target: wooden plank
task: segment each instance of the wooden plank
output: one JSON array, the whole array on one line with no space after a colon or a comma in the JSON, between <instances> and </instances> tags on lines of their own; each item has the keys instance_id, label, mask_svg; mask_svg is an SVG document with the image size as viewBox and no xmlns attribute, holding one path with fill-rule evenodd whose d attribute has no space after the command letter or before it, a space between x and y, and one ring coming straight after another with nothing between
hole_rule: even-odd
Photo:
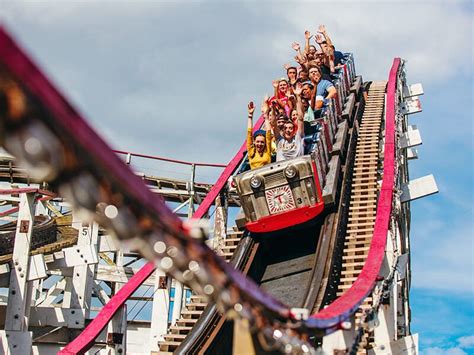
<instances>
[{"instance_id":1,"label":"wooden plank","mask_svg":"<svg viewBox=\"0 0 474 355\"><path fill-rule=\"evenodd\" d=\"M338 126L337 132L335 138L335 142L332 149L331 154L332 156L337 155L343 156L345 151L345 147L347 139L349 128L349 126L348 121L344 120Z\"/></svg>"},{"instance_id":2,"label":"wooden plank","mask_svg":"<svg viewBox=\"0 0 474 355\"><path fill-rule=\"evenodd\" d=\"M328 172L326 176L326 182L322 192L324 204L329 206L335 202L341 167L340 157L337 155L332 157L329 163L329 168Z\"/></svg>"},{"instance_id":3,"label":"wooden plank","mask_svg":"<svg viewBox=\"0 0 474 355\"><path fill-rule=\"evenodd\" d=\"M358 97L360 89L362 85L362 77L360 76L356 76L354 79L352 86L350 88L350 92L353 93Z\"/></svg>"},{"instance_id":4,"label":"wooden plank","mask_svg":"<svg viewBox=\"0 0 474 355\"><path fill-rule=\"evenodd\" d=\"M310 254L287 261L280 262L268 265L263 276L261 280L262 283L271 281L272 280L279 279L289 275L301 272L307 270L311 270L314 263L314 255Z\"/></svg>"},{"instance_id":5,"label":"wooden plank","mask_svg":"<svg viewBox=\"0 0 474 355\"><path fill-rule=\"evenodd\" d=\"M347 97L346 102L344 108L342 112L342 118L349 121L352 119L352 115L356 100L355 94L353 93L352 93Z\"/></svg>"}]
</instances>

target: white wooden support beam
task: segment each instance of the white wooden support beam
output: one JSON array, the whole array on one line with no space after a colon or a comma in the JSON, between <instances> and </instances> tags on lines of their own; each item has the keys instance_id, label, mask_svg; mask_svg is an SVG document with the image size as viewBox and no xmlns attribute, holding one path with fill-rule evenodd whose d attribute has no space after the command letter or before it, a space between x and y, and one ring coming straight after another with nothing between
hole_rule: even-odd
<instances>
[{"instance_id":1,"label":"white wooden support beam","mask_svg":"<svg viewBox=\"0 0 474 355\"><path fill-rule=\"evenodd\" d=\"M62 294L65 289L66 285L66 280L67 279L63 278L59 280L51 287L49 289L42 297L37 300L36 301L35 306L39 306L40 305L44 306L48 306L52 305L59 295Z\"/></svg>"},{"instance_id":2,"label":"white wooden support beam","mask_svg":"<svg viewBox=\"0 0 474 355\"><path fill-rule=\"evenodd\" d=\"M405 184L401 185L402 193L400 198L402 203L405 202L412 201L416 199L431 195L439 192L434 176L430 174L424 177L412 180Z\"/></svg>"},{"instance_id":3,"label":"white wooden support beam","mask_svg":"<svg viewBox=\"0 0 474 355\"><path fill-rule=\"evenodd\" d=\"M404 280L406 276L407 271L407 267L408 263L409 255L408 253L404 253L406 254L399 255L397 259L396 270L398 272L399 278L400 280Z\"/></svg>"},{"instance_id":4,"label":"white wooden support beam","mask_svg":"<svg viewBox=\"0 0 474 355\"><path fill-rule=\"evenodd\" d=\"M29 269L29 257L33 224L34 220L35 198L35 193L20 194L20 200L14 248L12 257L13 263L13 269L11 270L9 284L9 294L5 320L5 329L1 333L2 343L3 350L5 354L29 354L31 351L31 332L28 332L28 320L30 312L31 298L31 285L27 280Z\"/></svg>"},{"instance_id":5,"label":"white wooden support beam","mask_svg":"<svg viewBox=\"0 0 474 355\"><path fill-rule=\"evenodd\" d=\"M370 349L367 353L368 355L383 354L412 355L419 355L418 342L418 334L412 334L402 338L392 341L387 348L385 348L382 350L379 348Z\"/></svg>"},{"instance_id":6,"label":"white wooden support beam","mask_svg":"<svg viewBox=\"0 0 474 355\"><path fill-rule=\"evenodd\" d=\"M10 268L8 264L1 264L0 267L0 287L5 287L5 288L9 287L10 272Z\"/></svg>"},{"instance_id":7,"label":"white wooden support beam","mask_svg":"<svg viewBox=\"0 0 474 355\"><path fill-rule=\"evenodd\" d=\"M8 330L0 330L0 341L1 345L0 350L3 350L2 354L9 355L15 355L20 354L24 355L31 354L32 348L32 332L28 332Z\"/></svg>"},{"instance_id":8,"label":"white wooden support beam","mask_svg":"<svg viewBox=\"0 0 474 355\"><path fill-rule=\"evenodd\" d=\"M405 98L410 97L416 96L420 96L424 94L424 91L421 83L415 83L417 84L413 84L404 86L403 91L403 95Z\"/></svg>"},{"instance_id":9,"label":"white wooden support beam","mask_svg":"<svg viewBox=\"0 0 474 355\"><path fill-rule=\"evenodd\" d=\"M81 321L75 323L71 326L74 328L83 328L85 324L85 319L89 317L90 309L92 288L96 263L89 263L90 260L86 259L83 253L81 258L81 252L76 249L71 252L71 257L77 258L85 263L74 267L72 282L68 282L64 295L63 304L63 308L80 309L82 317ZM96 248L96 254L98 250L98 226L95 222L89 225L78 226L80 221L76 220L72 224L79 228L77 248L85 247L83 250L93 250L90 248Z\"/></svg>"},{"instance_id":10,"label":"white wooden support beam","mask_svg":"<svg viewBox=\"0 0 474 355\"><path fill-rule=\"evenodd\" d=\"M9 290L9 299L5 323L5 330L26 331L27 327L26 316L27 318L27 308L29 308L29 300L26 299L27 295L27 279L29 268L29 256L33 223L34 209L34 203L35 201L34 194L21 194L17 226L12 261L13 259L13 269L11 270Z\"/></svg>"},{"instance_id":11,"label":"white wooden support beam","mask_svg":"<svg viewBox=\"0 0 474 355\"><path fill-rule=\"evenodd\" d=\"M126 306L124 304L120 309L113 317L109 323L107 329L107 338L106 353L111 355L120 354L125 354L126 344L127 318ZM123 252L119 250L116 254L115 263L117 267L123 267L124 261ZM115 294L123 287L123 283L116 282L114 288Z\"/></svg>"},{"instance_id":12,"label":"white wooden support beam","mask_svg":"<svg viewBox=\"0 0 474 355\"><path fill-rule=\"evenodd\" d=\"M417 149L412 148L408 148L407 151L407 159L410 160L418 159L418 153Z\"/></svg>"},{"instance_id":13,"label":"white wooden support beam","mask_svg":"<svg viewBox=\"0 0 474 355\"><path fill-rule=\"evenodd\" d=\"M171 287L171 281L161 269L157 268L154 273L155 277L155 285L152 309L151 323L149 337L149 344L148 348L151 353L154 351L157 352L159 351L158 341L162 341L167 331L168 323L169 297L169 290Z\"/></svg>"},{"instance_id":14,"label":"white wooden support beam","mask_svg":"<svg viewBox=\"0 0 474 355\"><path fill-rule=\"evenodd\" d=\"M408 130L409 131L403 133L400 138L400 148L405 149L405 148L409 148L423 144L422 143L422 141L421 136L419 131L416 127L409 126L412 128Z\"/></svg>"},{"instance_id":15,"label":"white wooden support beam","mask_svg":"<svg viewBox=\"0 0 474 355\"><path fill-rule=\"evenodd\" d=\"M48 216L48 209L46 203L47 205L47 201L43 201L39 200L36 204L36 208L35 215L41 215Z\"/></svg>"},{"instance_id":16,"label":"white wooden support beam","mask_svg":"<svg viewBox=\"0 0 474 355\"><path fill-rule=\"evenodd\" d=\"M28 281L38 280L39 279L43 279L47 277L45 260L44 259L44 255L42 254L37 254L30 257L30 261L28 273Z\"/></svg>"},{"instance_id":17,"label":"white wooden support beam","mask_svg":"<svg viewBox=\"0 0 474 355\"><path fill-rule=\"evenodd\" d=\"M82 266L92 264L97 264L98 260L97 245L95 244L88 244L84 245L79 245L72 247L63 249L64 257L64 262L66 267L71 267Z\"/></svg>"},{"instance_id":18,"label":"white wooden support beam","mask_svg":"<svg viewBox=\"0 0 474 355\"><path fill-rule=\"evenodd\" d=\"M18 197L13 196L9 195L1 195L0 197L0 201L16 202L20 202L20 198Z\"/></svg>"},{"instance_id":19,"label":"white wooden support beam","mask_svg":"<svg viewBox=\"0 0 474 355\"><path fill-rule=\"evenodd\" d=\"M140 268L125 267L113 266L99 264L97 267L96 275L95 279L98 281L101 281L126 283ZM154 273L141 285L146 286L154 286Z\"/></svg>"},{"instance_id":20,"label":"white wooden support beam","mask_svg":"<svg viewBox=\"0 0 474 355\"><path fill-rule=\"evenodd\" d=\"M374 330L374 354L391 354L389 350L391 342L396 339L397 325L397 311L398 301L397 297L398 293L398 284L394 281L388 287L389 297L380 306L378 310L377 317L378 322Z\"/></svg>"},{"instance_id":21,"label":"white wooden support beam","mask_svg":"<svg viewBox=\"0 0 474 355\"><path fill-rule=\"evenodd\" d=\"M80 328L80 324L84 322L84 318L82 314L82 309L78 308L69 308L67 309L58 307L42 306L32 307L30 317L30 326L54 326L59 327Z\"/></svg>"},{"instance_id":22,"label":"white wooden support beam","mask_svg":"<svg viewBox=\"0 0 474 355\"><path fill-rule=\"evenodd\" d=\"M173 326L180 317L183 304L183 295L184 285L180 282L176 280L174 280L174 294L173 303L172 316L171 323Z\"/></svg>"},{"instance_id":23,"label":"white wooden support beam","mask_svg":"<svg viewBox=\"0 0 474 355\"><path fill-rule=\"evenodd\" d=\"M106 292L100 285L98 280L94 280L93 287L94 292L96 296L97 296L99 300L103 305L107 304L110 300L110 298Z\"/></svg>"},{"instance_id":24,"label":"white wooden support beam","mask_svg":"<svg viewBox=\"0 0 474 355\"><path fill-rule=\"evenodd\" d=\"M419 99L416 97L409 97L404 100L404 101L400 103L400 107L401 113L407 115L417 113L422 111L421 103Z\"/></svg>"},{"instance_id":25,"label":"white wooden support beam","mask_svg":"<svg viewBox=\"0 0 474 355\"><path fill-rule=\"evenodd\" d=\"M353 318L349 321L343 322L341 325L341 329L323 337L322 346L323 354L349 353L350 350L355 339L355 333L354 320Z\"/></svg>"},{"instance_id":26,"label":"white wooden support beam","mask_svg":"<svg viewBox=\"0 0 474 355\"><path fill-rule=\"evenodd\" d=\"M121 247L119 241L115 238L109 235L102 235L100 239L99 246L99 252L115 252L121 249Z\"/></svg>"}]
</instances>

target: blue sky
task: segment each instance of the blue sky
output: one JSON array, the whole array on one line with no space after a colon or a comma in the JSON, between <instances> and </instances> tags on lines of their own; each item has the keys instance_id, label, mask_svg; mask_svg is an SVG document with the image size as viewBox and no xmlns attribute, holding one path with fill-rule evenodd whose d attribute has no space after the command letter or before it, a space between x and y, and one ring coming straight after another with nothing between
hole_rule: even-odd
<instances>
[{"instance_id":1,"label":"blue sky","mask_svg":"<svg viewBox=\"0 0 474 355\"><path fill-rule=\"evenodd\" d=\"M393 57L399 56L407 60L408 79L411 83L422 82L425 94L422 98L423 112L410 117L410 123L418 125L423 139L418 161L410 161L410 175L415 178L434 173L441 193L412 203L412 289L411 293L412 331L420 333L420 347L425 354L474 354L473 217L473 92L472 1L453 1L281 2L250 1L234 2L199 1L153 2L71 1L66 7L58 1L2 1L0 18L37 59L59 86L114 148L186 160L226 163L244 140L247 100L259 101L272 90L271 80L283 76L282 65L292 60L291 43L296 40L302 43L304 29L315 30L318 24L325 23L338 49L355 53L357 71L366 80L386 80ZM136 161L137 168L156 175L189 177L188 169ZM199 179L210 181L218 174L214 169L199 171Z\"/></svg>"}]
</instances>

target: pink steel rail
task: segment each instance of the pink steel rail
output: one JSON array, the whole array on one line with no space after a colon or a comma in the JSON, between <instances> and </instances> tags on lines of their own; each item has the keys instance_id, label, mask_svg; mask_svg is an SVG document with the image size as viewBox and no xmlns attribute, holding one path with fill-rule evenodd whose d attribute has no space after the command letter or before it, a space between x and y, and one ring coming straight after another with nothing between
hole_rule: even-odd
<instances>
[{"instance_id":1,"label":"pink steel rail","mask_svg":"<svg viewBox=\"0 0 474 355\"><path fill-rule=\"evenodd\" d=\"M354 313L368 295L373 289L377 280L383 262L393 200L393 191L395 179L395 151L396 147L395 134L395 122L396 88L398 77L398 73L401 66L401 58L395 58L392 65L387 86L385 133L384 160L383 178L377 206L377 210L372 241L370 247L367 259L361 272L357 279L349 290L326 308L317 313L310 318L307 323L318 328L325 328L336 325L346 319L350 315Z\"/></svg>"}]
</instances>

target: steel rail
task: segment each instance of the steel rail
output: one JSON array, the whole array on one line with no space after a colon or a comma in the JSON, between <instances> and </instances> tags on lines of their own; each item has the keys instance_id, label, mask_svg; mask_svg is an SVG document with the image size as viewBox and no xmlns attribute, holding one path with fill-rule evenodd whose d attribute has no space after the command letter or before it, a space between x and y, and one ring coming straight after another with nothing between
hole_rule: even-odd
<instances>
[{"instance_id":1,"label":"steel rail","mask_svg":"<svg viewBox=\"0 0 474 355\"><path fill-rule=\"evenodd\" d=\"M391 68L387 85L384 156L383 177L382 184L377 205L377 210L372 241L370 247L367 259L359 276L350 289L328 306L319 312L313 315L306 321L306 326L314 328L327 328L332 327L345 320L356 311L373 289L377 280L382 264L384 256L387 236L391 214L395 179L395 151L396 145L395 136L396 94L396 88L398 77L398 73L401 68L401 58L395 58Z\"/></svg>"},{"instance_id":2,"label":"steel rail","mask_svg":"<svg viewBox=\"0 0 474 355\"><path fill-rule=\"evenodd\" d=\"M164 161L179 164L193 166L213 167L220 168L224 168L228 166L224 164L207 163L197 162L190 162L181 160L162 157L150 155L147 155L139 153L135 153L119 150L114 150L115 153L125 155L130 155L130 156L143 158L155 160Z\"/></svg>"}]
</instances>

